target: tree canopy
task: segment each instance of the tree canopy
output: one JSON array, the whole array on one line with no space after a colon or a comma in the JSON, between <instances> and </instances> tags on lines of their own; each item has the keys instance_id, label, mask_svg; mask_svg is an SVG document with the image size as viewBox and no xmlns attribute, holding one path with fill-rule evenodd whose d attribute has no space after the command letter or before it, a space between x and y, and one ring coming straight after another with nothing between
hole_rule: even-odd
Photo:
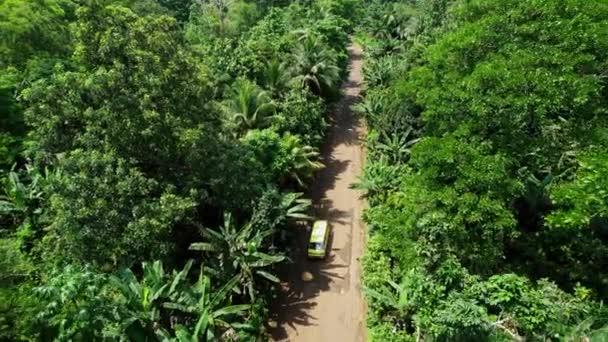
<instances>
[{"instance_id":1,"label":"tree canopy","mask_svg":"<svg viewBox=\"0 0 608 342\"><path fill-rule=\"evenodd\" d=\"M0 263L0 340L132 340L171 341L265 340L270 299L276 290L278 265L288 261L286 251L294 222L310 220L311 201L303 196L315 170L322 167L317 153L327 128L325 108L330 99L300 80L296 61L273 65L266 61L288 60L300 46L300 32L306 32L322 43L350 27L351 17L325 2L301 4L234 1L222 2L147 0L13 0L0 3ZM324 85L324 95L336 92L346 48L346 39L311 50L306 57L312 65L331 61L332 82ZM266 49L258 44L281 42Z\"/></svg>"},{"instance_id":2,"label":"tree canopy","mask_svg":"<svg viewBox=\"0 0 608 342\"><path fill-rule=\"evenodd\" d=\"M371 126L368 138L370 157L363 180L356 186L366 192L371 205L365 216L371 235L364 263L364 281L368 289L371 311L368 321L372 340L385 341L436 340L565 340L592 339L605 336L606 312L601 304L606 298L606 272L601 269L606 262L606 219L602 176L606 145L606 44L608 5L605 1L465 1L427 0L416 2L369 3L372 9L359 29L358 37L366 48L364 75L367 87L366 98L357 108Z\"/></svg>"},{"instance_id":3,"label":"tree canopy","mask_svg":"<svg viewBox=\"0 0 608 342\"><path fill-rule=\"evenodd\" d=\"M367 122L365 173L355 186L370 203L364 215L369 237L363 264L369 338L373 341L600 341L607 337L608 253L608 92L608 3L604 0L415 0L220 1L126 0L6 0L0 3L0 340L46 340L254 341L267 339L266 322L279 279L279 266L287 261L292 225L310 219L311 201L304 195L322 164L318 153L328 125L326 110L339 95L337 88L345 73L349 34L364 47L364 98L354 108Z\"/></svg>"}]
</instances>

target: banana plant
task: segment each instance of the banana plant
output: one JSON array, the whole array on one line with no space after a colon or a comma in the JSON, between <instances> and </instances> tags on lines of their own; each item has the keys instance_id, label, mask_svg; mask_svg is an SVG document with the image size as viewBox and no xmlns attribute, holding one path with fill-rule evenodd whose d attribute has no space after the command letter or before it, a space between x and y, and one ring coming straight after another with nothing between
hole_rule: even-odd
<instances>
[{"instance_id":1,"label":"banana plant","mask_svg":"<svg viewBox=\"0 0 608 342\"><path fill-rule=\"evenodd\" d=\"M387 281L388 286L383 286L376 290L369 288L363 288L366 294L379 302L396 311L400 314L404 314L410 307L411 303L408 291L405 287L405 284L398 284L391 280Z\"/></svg>"},{"instance_id":2,"label":"banana plant","mask_svg":"<svg viewBox=\"0 0 608 342\"><path fill-rule=\"evenodd\" d=\"M418 138L412 139L413 127L409 126L404 133L400 134L394 133L390 136L384 132L382 142L379 142L373 147L384 156L386 156L391 163L398 164L406 163L411 153L411 147L421 140Z\"/></svg>"},{"instance_id":3,"label":"banana plant","mask_svg":"<svg viewBox=\"0 0 608 342\"><path fill-rule=\"evenodd\" d=\"M312 200L303 197L303 193L290 192L282 195L280 206L281 210L285 212L285 216L290 219L297 220L311 220L312 218L308 213L312 204Z\"/></svg>"},{"instance_id":4,"label":"banana plant","mask_svg":"<svg viewBox=\"0 0 608 342\"><path fill-rule=\"evenodd\" d=\"M235 276L220 288L216 290L212 288L210 278L201 270L197 283L191 289L174 296L173 301L164 303L163 307L167 309L198 316L196 323L192 331L184 326L177 326L175 333L178 341L218 341L221 331L228 331L235 328L242 329L251 328L246 324L232 322L232 318L242 316L251 310L251 304L226 305L230 302L230 295L233 290L239 281L239 277Z\"/></svg>"},{"instance_id":5,"label":"banana plant","mask_svg":"<svg viewBox=\"0 0 608 342\"><path fill-rule=\"evenodd\" d=\"M364 292L367 296L374 299L389 310L393 312L393 323L396 328L401 330L406 326L406 322L403 321L403 319L410 316L410 312L413 308L412 302L409 291L406 286L405 281L399 284L391 280L387 280L387 285L382 286L377 290L365 287Z\"/></svg>"},{"instance_id":6,"label":"banana plant","mask_svg":"<svg viewBox=\"0 0 608 342\"><path fill-rule=\"evenodd\" d=\"M363 176L359 178L358 182L351 184L351 188L364 191L362 197L367 199L372 206L382 200L382 198L392 191L398 189L403 174L405 174L407 165L391 165L384 159L380 159L369 163L365 166L365 170Z\"/></svg>"},{"instance_id":7,"label":"banana plant","mask_svg":"<svg viewBox=\"0 0 608 342\"><path fill-rule=\"evenodd\" d=\"M172 276L166 273L161 262L156 260L154 263L143 263L143 276L140 282L130 269L124 270L119 277L113 277L114 284L120 291L126 301L126 305L130 311L130 315L129 319L122 323L127 327L126 332L132 339L137 340L149 338L156 336L167 336L170 334L158 323L161 319L161 312L163 303L178 295L182 291L187 290L187 277L193 263L192 260L187 263L183 269L178 272L174 271Z\"/></svg>"},{"instance_id":8,"label":"banana plant","mask_svg":"<svg viewBox=\"0 0 608 342\"><path fill-rule=\"evenodd\" d=\"M383 87L388 85L390 81L399 75L399 64L397 63L398 59L392 56L386 56L376 59L371 59L363 64L362 70L364 82L367 88Z\"/></svg>"},{"instance_id":9,"label":"banana plant","mask_svg":"<svg viewBox=\"0 0 608 342\"><path fill-rule=\"evenodd\" d=\"M221 270L223 274L235 275L238 280L238 284L235 288L238 292L247 294L253 302L257 294L256 285L257 281L261 278L277 283L279 279L267 270L271 265L284 261L285 257L281 255L272 255L262 252L265 239L274 233L274 229L261 229L249 223L239 227L235 224L231 213L224 213L224 224L217 230L205 228L201 232L207 241L190 244L190 249L207 253L212 257L215 263L216 269Z\"/></svg>"},{"instance_id":10,"label":"banana plant","mask_svg":"<svg viewBox=\"0 0 608 342\"><path fill-rule=\"evenodd\" d=\"M29 184L27 185L23 182L19 173L12 171L9 172L4 182L3 191L5 195L0 195L0 214L9 214L14 212L21 213L25 213L29 211L32 206L32 202L42 198L43 193L40 189L40 184L43 177L39 173L35 173L30 170L28 170L31 180Z\"/></svg>"},{"instance_id":11,"label":"banana plant","mask_svg":"<svg viewBox=\"0 0 608 342\"><path fill-rule=\"evenodd\" d=\"M250 304L236 305L230 305L231 299L230 294L236 286L238 278L234 277L217 290L212 287L211 281L202 266L197 283L193 285L188 278L194 261L190 260L181 270L167 274L160 261L143 264L143 276L139 281L131 270L125 270L120 277L114 277L114 285L122 295L130 312L122 321L126 334L131 340L140 341L150 340L179 341L215 341L217 336L220 332L232 329L250 329L245 323L232 322L230 319L246 314L250 308ZM175 324L173 332L160 322L168 316ZM196 325L184 325L186 317L196 317Z\"/></svg>"},{"instance_id":12,"label":"banana plant","mask_svg":"<svg viewBox=\"0 0 608 342\"><path fill-rule=\"evenodd\" d=\"M23 248L27 249L31 248L35 239L41 236L42 230L38 222L39 218L43 212L44 189L51 177L61 177L60 171L56 171L52 173L46 170L44 175L38 172L34 169L28 167L22 172L10 171L4 180L0 179L0 220L1 224L7 224L8 228L15 231Z\"/></svg>"},{"instance_id":13,"label":"banana plant","mask_svg":"<svg viewBox=\"0 0 608 342\"><path fill-rule=\"evenodd\" d=\"M363 117L369 125L375 129L379 128L383 117L389 109L390 104L387 96L382 92L370 92L363 100L352 106L353 111L363 116Z\"/></svg>"}]
</instances>

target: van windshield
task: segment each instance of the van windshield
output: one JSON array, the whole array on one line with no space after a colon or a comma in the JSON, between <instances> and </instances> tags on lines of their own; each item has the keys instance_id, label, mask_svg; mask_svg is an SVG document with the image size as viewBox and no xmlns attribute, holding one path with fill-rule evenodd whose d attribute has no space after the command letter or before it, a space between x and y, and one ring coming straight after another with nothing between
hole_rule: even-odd
<instances>
[{"instance_id":1,"label":"van windshield","mask_svg":"<svg viewBox=\"0 0 608 342\"><path fill-rule=\"evenodd\" d=\"M309 249L312 250L322 250L322 243L318 242L311 242L309 245Z\"/></svg>"}]
</instances>

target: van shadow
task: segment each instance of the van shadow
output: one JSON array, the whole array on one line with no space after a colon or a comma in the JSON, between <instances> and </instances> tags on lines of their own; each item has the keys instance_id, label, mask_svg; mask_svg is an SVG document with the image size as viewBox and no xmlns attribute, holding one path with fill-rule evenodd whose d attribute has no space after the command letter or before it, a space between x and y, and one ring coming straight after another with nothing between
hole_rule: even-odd
<instances>
[{"instance_id":1,"label":"van shadow","mask_svg":"<svg viewBox=\"0 0 608 342\"><path fill-rule=\"evenodd\" d=\"M288 329L297 330L301 327L318 325L317 318L310 315L316 305L316 298L324 292L331 291L332 283L343 281L344 270L349 265L341 264L337 261L339 253L334 247L334 238L335 230L332 229L329 239L327 249L328 257L323 260L312 260L307 258L307 249L311 227L311 223L303 223L293 228L293 237L290 241L290 256L291 262L283 265L279 273L281 279L288 279L282 283L277 299L271 304L271 313L270 320L276 322L276 327L268 329L274 341L285 341L288 337ZM343 226L352 221L353 212L337 209L331 199L324 196L333 185L338 174L344 171L345 164L339 164L340 167L331 167L332 174L325 174L320 182L321 186L313 190L313 209L315 218L327 220L334 226Z\"/></svg>"},{"instance_id":2,"label":"van shadow","mask_svg":"<svg viewBox=\"0 0 608 342\"><path fill-rule=\"evenodd\" d=\"M281 283L281 290L277 299L271 305L271 320L276 322L276 327L268 329L274 341L282 341L288 339L287 328L295 330L302 326L311 326L318 325L317 318L308 313L317 305L314 299L323 292L329 291L331 283L344 278L337 271L348 266L335 264L336 256L331 253L333 246L333 231L330 235L327 248L329 254L327 258L319 260L312 260L307 258L306 249L309 231L308 229L299 229L304 232L298 232L297 243L293 250L292 262L285 265L281 273L286 274L287 282Z\"/></svg>"}]
</instances>

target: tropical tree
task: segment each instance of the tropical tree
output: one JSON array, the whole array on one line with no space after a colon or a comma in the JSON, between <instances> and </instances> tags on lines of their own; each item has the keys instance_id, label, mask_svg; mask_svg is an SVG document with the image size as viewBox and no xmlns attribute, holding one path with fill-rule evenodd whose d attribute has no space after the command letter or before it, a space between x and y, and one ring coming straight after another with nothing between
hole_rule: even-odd
<instances>
[{"instance_id":1,"label":"tropical tree","mask_svg":"<svg viewBox=\"0 0 608 342\"><path fill-rule=\"evenodd\" d=\"M303 193L289 192L282 195L280 204L279 208L284 212L287 219L296 220L309 220L313 218L307 213L312 204L311 199L303 198L304 194Z\"/></svg>"},{"instance_id":2,"label":"tropical tree","mask_svg":"<svg viewBox=\"0 0 608 342\"><path fill-rule=\"evenodd\" d=\"M281 192L275 188L270 188L261 196L253 210L253 213L251 217L250 224L257 228L263 229L267 228L278 230L284 228L288 222L292 222L313 219L310 215L310 209L312 205L312 201L304 197L304 193L288 192Z\"/></svg>"},{"instance_id":3,"label":"tropical tree","mask_svg":"<svg viewBox=\"0 0 608 342\"><path fill-rule=\"evenodd\" d=\"M375 37L382 40L396 39L401 40L405 40L414 36L417 32L419 24L419 9L408 4L398 3L393 3L383 11L375 14L381 16L375 20L371 21L371 27L368 28L370 33Z\"/></svg>"},{"instance_id":4,"label":"tropical tree","mask_svg":"<svg viewBox=\"0 0 608 342\"><path fill-rule=\"evenodd\" d=\"M416 2L414 11L394 11L393 4L378 4L380 11L369 11L372 22L365 38L368 87L365 100L358 108L370 126L368 159L363 180L358 186L366 190L371 208L365 214L373 244L367 251L364 273L370 305L370 336L377 341L448 341L601 340L607 317L603 303L608 293L606 274L599 266L606 264L608 215L606 133L605 69L608 8L605 3L574 0L565 5L561 1L507 0L427 0ZM409 279L398 284L385 282L401 276ZM405 145L413 138L422 138L411 147Z\"/></svg>"},{"instance_id":5,"label":"tropical tree","mask_svg":"<svg viewBox=\"0 0 608 342\"><path fill-rule=\"evenodd\" d=\"M279 107L277 118L274 123L274 126L279 133L288 133L300 136L303 143L316 147L320 146L327 131L328 125L326 118L327 111L323 99L316 96L308 89L291 88L283 97Z\"/></svg>"},{"instance_id":6,"label":"tropical tree","mask_svg":"<svg viewBox=\"0 0 608 342\"><path fill-rule=\"evenodd\" d=\"M329 0L309 8L296 5L271 7L268 3L237 0L0 0L0 255L0 340L82 341L248 341L264 339L270 296L278 280L272 269L287 258L282 254L290 222L310 219L311 201L292 188L303 187L320 166L317 150L326 130L324 98L311 93L329 93L336 83L336 64L342 65L349 22L336 12L345 13L358 0ZM308 65L300 82L294 81L289 59L297 45L305 44L289 33L301 28L315 33L326 52L318 53L313 45L307 52L317 65ZM235 212L235 217L228 216L224 227L202 230L202 241L191 246L201 252L201 259L181 264L197 227L213 227L223 212Z\"/></svg>"},{"instance_id":7,"label":"tropical tree","mask_svg":"<svg viewBox=\"0 0 608 342\"><path fill-rule=\"evenodd\" d=\"M110 280L107 275L98 273L87 267L79 267L70 265L60 270L56 269L40 286L33 289L33 293L43 306L37 316L36 330L40 333L38 338L52 340L101 340L103 336L112 331L117 331L119 335L130 322L117 319L119 317L125 317L126 309L120 300L116 300L109 285Z\"/></svg>"},{"instance_id":8,"label":"tropical tree","mask_svg":"<svg viewBox=\"0 0 608 342\"><path fill-rule=\"evenodd\" d=\"M127 334L132 337L147 338L152 338L169 335L167 330L163 328L160 322L162 318L162 307L165 302L169 301L172 296L174 297L179 295L178 291L184 291L184 284L188 281L187 277L193 262L189 261L182 270L171 275L165 272L163 265L159 260L152 263L142 262L143 276L139 281L131 269L125 269L117 276L112 278L114 286L119 290L125 301L125 305L128 309L128 316L125 330Z\"/></svg>"},{"instance_id":9,"label":"tropical tree","mask_svg":"<svg viewBox=\"0 0 608 342\"><path fill-rule=\"evenodd\" d=\"M197 282L193 284L190 280L190 271L194 261L190 260L181 270L166 273L160 261L142 264L143 276L139 280L130 269L125 269L117 276L94 272L89 266L81 268L70 266L60 271L54 271L42 285L34 289L34 293L42 302L42 308L38 316L39 322L33 322L42 339L100 339L104 338L138 340L170 340L187 336L204 341L215 341L217 336L228 329L249 329L248 325L244 323L243 316L249 312L250 304L231 305L232 295L238 279L234 277L218 288L213 287L208 276L201 271Z\"/></svg>"},{"instance_id":10,"label":"tropical tree","mask_svg":"<svg viewBox=\"0 0 608 342\"><path fill-rule=\"evenodd\" d=\"M190 9L194 2L193 0L157 0L160 4L171 11L178 20L185 22L188 20L190 13Z\"/></svg>"},{"instance_id":11,"label":"tropical tree","mask_svg":"<svg viewBox=\"0 0 608 342\"><path fill-rule=\"evenodd\" d=\"M542 203L547 207L555 209L543 218L545 223L550 228L540 234L538 243L543 246L543 253L548 253L546 257L537 257L557 269L552 271L563 279L568 279L568 284L575 287L577 283L594 284L594 290L602 296L608 295L608 278L605 272L601 272L602 265L608 261L608 245L604 234L608 225L608 154L603 150L591 149L578 155L578 164L572 180L566 181L557 180L548 186L550 196L543 198L549 203ZM566 268L559 268L558 265L570 265ZM568 249L568 253L560 252Z\"/></svg>"},{"instance_id":12,"label":"tropical tree","mask_svg":"<svg viewBox=\"0 0 608 342\"><path fill-rule=\"evenodd\" d=\"M279 98L288 87L291 80L291 76L289 73L288 68L286 63L273 59L267 63L263 76L263 82L264 86L268 89L273 98Z\"/></svg>"},{"instance_id":13,"label":"tropical tree","mask_svg":"<svg viewBox=\"0 0 608 342\"><path fill-rule=\"evenodd\" d=\"M184 314L189 314L199 318L197 318L193 328L180 324L176 324L175 333L179 340L206 341L217 341L221 333L234 329L253 329L248 323L234 322L234 317L244 316L251 308L250 304L227 305L230 301L231 295L239 280L238 276L233 277L225 284L218 289L212 288L210 278L201 270L198 280L189 290L172 297L172 300L163 304L164 308Z\"/></svg>"},{"instance_id":14,"label":"tropical tree","mask_svg":"<svg viewBox=\"0 0 608 342\"><path fill-rule=\"evenodd\" d=\"M364 293L391 312L390 314L395 320L393 323L396 329L402 330L406 328L406 321L413 307L411 296L409 293L410 290L404 280L400 285L392 280L387 280L387 284L376 289L372 288L364 288Z\"/></svg>"},{"instance_id":15,"label":"tropical tree","mask_svg":"<svg viewBox=\"0 0 608 342\"><path fill-rule=\"evenodd\" d=\"M36 57L40 58L64 54L69 51L70 46L69 21L75 3L69 0L49 0L39 1L7 0L0 3L0 70L10 65L17 66L22 66Z\"/></svg>"},{"instance_id":16,"label":"tropical tree","mask_svg":"<svg viewBox=\"0 0 608 342\"><path fill-rule=\"evenodd\" d=\"M400 134L395 133L389 136L385 132L382 136L382 139L373 146L374 149L387 158L391 163L398 164L406 162L411 153L411 147L421 139L412 137L414 129L410 126L404 133Z\"/></svg>"},{"instance_id":17,"label":"tropical tree","mask_svg":"<svg viewBox=\"0 0 608 342\"><path fill-rule=\"evenodd\" d=\"M166 255L172 248L169 237L174 224L195 206L193 198L179 196L153 179L146 177L136 168L129 165L127 161L109 152L75 150L57 165L64 171L61 177L54 178L48 189L51 194L49 210L52 218L52 224L48 232L48 238L54 242L44 253L57 253L71 260L90 263L111 268L130 265L144 260Z\"/></svg>"},{"instance_id":18,"label":"tropical tree","mask_svg":"<svg viewBox=\"0 0 608 342\"><path fill-rule=\"evenodd\" d=\"M311 179L316 171L324 168L323 164L318 161L319 155L317 149L303 143L298 135L286 133L282 137L276 132L270 129L263 130L251 130L242 140L256 155L257 159L265 165L272 176L279 180L279 183L283 185L291 181L295 181L298 186L305 187L305 181Z\"/></svg>"},{"instance_id":19,"label":"tropical tree","mask_svg":"<svg viewBox=\"0 0 608 342\"><path fill-rule=\"evenodd\" d=\"M337 64L337 59L336 52L329 48L318 35L312 34L304 34L292 52L291 57L293 62L291 71L293 76L293 82L302 87L308 87L315 95L327 96L331 95L337 85L340 78L340 70Z\"/></svg>"},{"instance_id":20,"label":"tropical tree","mask_svg":"<svg viewBox=\"0 0 608 342\"><path fill-rule=\"evenodd\" d=\"M419 110L408 96L408 94L400 90L402 88L392 87L386 88L374 88L366 92L366 95L364 100L352 106L353 110L360 114L370 125L373 130L381 135L403 135L410 127L414 127L418 130L422 125Z\"/></svg>"},{"instance_id":21,"label":"tropical tree","mask_svg":"<svg viewBox=\"0 0 608 342\"><path fill-rule=\"evenodd\" d=\"M114 286L119 289L126 301L125 305L129 311L125 332L131 338L140 339L157 339L166 340L175 337L180 341L191 339L193 341L215 341L218 335L227 329L237 328L241 329L247 327L247 324L232 322L232 319L247 313L251 306L247 304L239 305L230 305L231 295L236 285L236 277L217 289L213 287L209 278L201 268L198 280L194 285L190 281L190 271L194 261L190 259L182 269L178 271L174 270L171 274L165 272L163 265L160 261L143 264L143 276L139 281L130 269L125 270L120 277L114 277ZM173 322L170 328L163 324L164 319Z\"/></svg>"},{"instance_id":22,"label":"tropical tree","mask_svg":"<svg viewBox=\"0 0 608 342\"><path fill-rule=\"evenodd\" d=\"M308 145L301 144L301 140L297 135L285 134L281 141L281 148L285 156L286 163L285 161L284 177L296 181L299 186L304 187L305 183L304 181L312 178L315 172L325 167L321 162L317 161L319 153L316 149Z\"/></svg>"},{"instance_id":23,"label":"tropical tree","mask_svg":"<svg viewBox=\"0 0 608 342\"><path fill-rule=\"evenodd\" d=\"M1 234L0 241L0 340L16 340L20 333L22 335L23 327L28 325L32 321L42 308L39 301L32 297L33 277L36 273L37 269L36 265L28 253L24 250L22 241L18 238L6 237L5 234Z\"/></svg>"},{"instance_id":24,"label":"tropical tree","mask_svg":"<svg viewBox=\"0 0 608 342\"><path fill-rule=\"evenodd\" d=\"M376 88L387 87L390 83L401 75L405 71L403 67L408 65L401 62L404 56L400 55L389 55L387 56L383 56L376 59L370 59L369 61L365 61L362 68L364 83L367 89Z\"/></svg>"},{"instance_id":25,"label":"tropical tree","mask_svg":"<svg viewBox=\"0 0 608 342\"><path fill-rule=\"evenodd\" d=\"M351 185L352 188L363 191L363 197L367 199L372 204L376 204L392 191L399 189L403 175L410 169L405 165L394 165L389 163L388 160L380 159L380 160L372 162L366 164L364 174L359 178L357 182Z\"/></svg>"},{"instance_id":26,"label":"tropical tree","mask_svg":"<svg viewBox=\"0 0 608 342\"><path fill-rule=\"evenodd\" d=\"M275 283L279 281L277 277L268 272L268 267L286 259L281 255L272 255L262 252L265 240L274 233L274 228L254 227L250 222L239 227L235 224L232 214L224 213L224 224L217 230L205 228L201 231L207 241L190 244L190 249L205 252L215 259L212 265L216 268L216 272L221 272L222 278L235 275L237 287L239 291L249 296L253 302L258 292L256 285L259 279L264 279Z\"/></svg>"},{"instance_id":27,"label":"tropical tree","mask_svg":"<svg viewBox=\"0 0 608 342\"><path fill-rule=\"evenodd\" d=\"M78 8L77 50L69 62L79 66L78 71L68 71L58 66L51 77L34 83L21 94L26 106L26 121L31 126L29 150L35 162L47 164L53 162L58 154L81 148L86 150L107 148L141 167L148 176L178 182L190 180L182 175L191 168L185 161L204 153L203 146L214 150L212 142L218 133L219 119L216 112L209 110L207 103L211 93L207 86L204 70L184 44L179 25L174 18L166 16L139 16L130 9L114 5L103 6L100 2L92 2L92 6L83 6ZM115 39L102 39L108 36Z\"/></svg>"},{"instance_id":28,"label":"tropical tree","mask_svg":"<svg viewBox=\"0 0 608 342\"><path fill-rule=\"evenodd\" d=\"M4 229L15 237L22 251L29 251L37 240L43 236L43 224L40 223L44 213L45 201L47 197L44 191L49 183L55 178L59 176L60 171L51 172L47 169L43 175L38 171L29 166L19 172L14 170L10 171L4 179L0 179L0 231Z\"/></svg>"},{"instance_id":29,"label":"tropical tree","mask_svg":"<svg viewBox=\"0 0 608 342\"><path fill-rule=\"evenodd\" d=\"M190 19L188 23L188 31L195 40L210 40L216 42L215 38L226 39L237 37L243 31L253 25L260 16L261 12L257 5L259 3L235 0L192 0L193 5L190 9ZM165 1L176 1L174 0L162 0Z\"/></svg>"},{"instance_id":30,"label":"tropical tree","mask_svg":"<svg viewBox=\"0 0 608 342\"><path fill-rule=\"evenodd\" d=\"M237 136L241 136L251 129L258 128L263 128L269 126L273 117L275 106L268 93L262 90L252 82L245 80L239 80L234 84L234 88L228 99L224 101L222 107L232 129Z\"/></svg>"},{"instance_id":31,"label":"tropical tree","mask_svg":"<svg viewBox=\"0 0 608 342\"><path fill-rule=\"evenodd\" d=\"M70 0L47 0L39 1L17 0L9 0L0 2L0 113L0 169L8 169L16 162L21 162L24 146L23 141L28 129L24 122L23 113L23 108L18 99L21 90L30 83L50 73L56 63L60 63L72 52L72 42L69 27L73 14L74 2Z\"/></svg>"},{"instance_id":32,"label":"tropical tree","mask_svg":"<svg viewBox=\"0 0 608 342\"><path fill-rule=\"evenodd\" d=\"M43 196L43 192L41 188L41 183L43 183L43 176L28 168L27 176L30 176L29 184L25 183L20 174L14 171L10 171L7 176L3 181L2 188L4 195L0 195L0 215L8 215L12 213L24 214L25 217L30 217L34 214L40 214L41 210L36 206Z\"/></svg>"}]
</instances>

